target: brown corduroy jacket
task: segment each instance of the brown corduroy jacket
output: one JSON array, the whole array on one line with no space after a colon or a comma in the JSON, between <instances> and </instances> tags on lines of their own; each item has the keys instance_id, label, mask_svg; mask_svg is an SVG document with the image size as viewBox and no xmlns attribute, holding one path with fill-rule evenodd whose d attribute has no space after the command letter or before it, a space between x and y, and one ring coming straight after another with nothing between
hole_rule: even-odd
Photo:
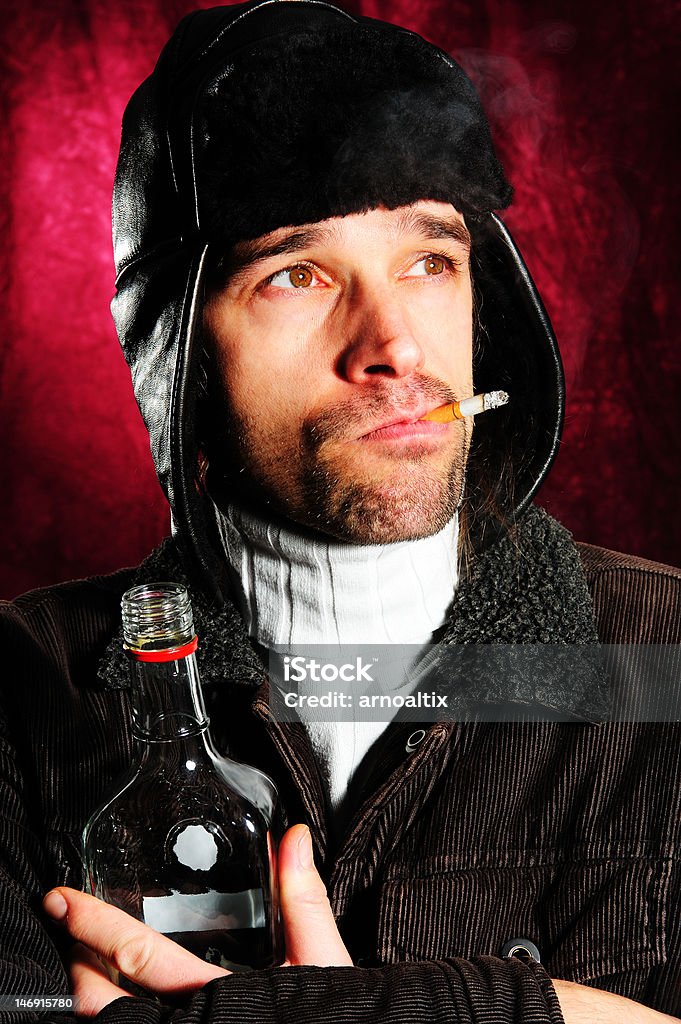
<instances>
[{"instance_id":1,"label":"brown corduroy jacket","mask_svg":"<svg viewBox=\"0 0 681 1024\"><path fill-rule=\"evenodd\" d=\"M357 968L279 968L221 979L196 993L184 1008L172 1011L151 1000L125 999L108 1006L101 1019L129 1023L172 1018L183 1022L261 1022L265 1024L455 1022L561 1022L561 1015L549 977L569 979L615 992L681 1017L681 725L661 722L520 722L434 723L415 736L414 722L388 726L370 774L355 794L356 813L339 845L329 841L323 788L303 727L268 723L265 676L234 608L212 613L195 594L199 633L204 637L203 682L215 739L234 756L262 767L277 780L289 821L307 821L339 925ZM119 596L134 581L183 576L171 542L142 567L36 592L3 607L2 632L7 672L2 682L0 747L0 993L53 993L69 991L56 938L39 914L41 894L58 883L81 887L80 832L108 785L135 757L124 671L118 653ZM652 563L572 543L544 514L532 509L521 537L480 560L479 574L461 584L452 612L453 642L577 642L591 615L586 583L603 643L675 645L680 641L681 573ZM530 939L541 951L542 966L500 956L510 939ZM557 694L556 706L569 709L569 694Z\"/></svg>"}]
</instances>

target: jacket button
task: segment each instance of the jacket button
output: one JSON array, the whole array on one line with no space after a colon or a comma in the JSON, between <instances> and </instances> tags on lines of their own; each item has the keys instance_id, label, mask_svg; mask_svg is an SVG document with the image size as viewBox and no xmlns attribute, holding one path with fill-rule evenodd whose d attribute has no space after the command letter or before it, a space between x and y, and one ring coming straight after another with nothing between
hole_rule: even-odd
<instances>
[{"instance_id":1,"label":"jacket button","mask_svg":"<svg viewBox=\"0 0 681 1024\"><path fill-rule=\"evenodd\" d=\"M516 958L526 962L533 960L537 962L541 962L541 956L538 948L535 943L524 937L510 939L503 945L500 955L503 958Z\"/></svg>"},{"instance_id":2,"label":"jacket button","mask_svg":"<svg viewBox=\"0 0 681 1024\"><path fill-rule=\"evenodd\" d=\"M423 729L418 729L411 734L408 739L405 747L406 753L412 753L424 739L426 735L426 731Z\"/></svg>"}]
</instances>

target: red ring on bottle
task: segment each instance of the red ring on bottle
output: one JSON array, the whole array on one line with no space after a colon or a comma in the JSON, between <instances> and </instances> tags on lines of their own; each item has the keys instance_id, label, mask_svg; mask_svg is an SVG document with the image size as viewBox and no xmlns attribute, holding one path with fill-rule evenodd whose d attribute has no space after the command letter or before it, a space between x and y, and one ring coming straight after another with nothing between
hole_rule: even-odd
<instances>
[{"instance_id":1,"label":"red ring on bottle","mask_svg":"<svg viewBox=\"0 0 681 1024\"><path fill-rule=\"evenodd\" d=\"M186 644L177 647L161 650L138 650L127 648L128 653L131 658L136 661L147 662L167 662L181 659L187 657L196 651L198 644L198 636L196 636Z\"/></svg>"}]
</instances>

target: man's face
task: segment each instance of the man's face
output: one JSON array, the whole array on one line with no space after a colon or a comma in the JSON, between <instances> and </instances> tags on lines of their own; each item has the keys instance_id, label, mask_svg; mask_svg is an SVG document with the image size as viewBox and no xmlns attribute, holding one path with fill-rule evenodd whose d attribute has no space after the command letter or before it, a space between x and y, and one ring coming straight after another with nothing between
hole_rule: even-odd
<instances>
[{"instance_id":1,"label":"man's face","mask_svg":"<svg viewBox=\"0 0 681 1024\"><path fill-rule=\"evenodd\" d=\"M469 420L444 425L418 421L425 412L448 401L472 395L472 303L468 235L462 216L449 204L426 201L392 211L381 209L277 231L237 247L233 270L225 286L208 298L205 322L215 365L224 385L226 428L213 438L210 456L229 472L230 493L336 537L358 543L386 543L428 536L444 526L460 502L471 427Z\"/></svg>"}]
</instances>

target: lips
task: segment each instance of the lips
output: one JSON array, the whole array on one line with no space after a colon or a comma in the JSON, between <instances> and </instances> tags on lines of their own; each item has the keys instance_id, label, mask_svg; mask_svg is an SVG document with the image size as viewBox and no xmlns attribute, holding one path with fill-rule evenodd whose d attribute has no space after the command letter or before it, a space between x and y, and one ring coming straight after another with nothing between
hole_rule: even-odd
<instances>
[{"instance_id":1,"label":"lips","mask_svg":"<svg viewBox=\"0 0 681 1024\"><path fill-rule=\"evenodd\" d=\"M342 401L330 402L324 409L308 419L305 424L307 443L315 450L327 443L352 443L387 437L390 432L394 436L407 436L408 432L413 436L439 433L434 429L443 425L421 419L426 413L441 406L443 402L452 401L453 395L444 382L429 378L424 378L402 392L398 392L377 382L372 388ZM449 434L449 424L445 424L445 430L439 432Z\"/></svg>"},{"instance_id":2,"label":"lips","mask_svg":"<svg viewBox=\"0 0 681 1024\"><path fill-rule=\"evenodd\" d=\"M413 411L407 412L400 410L398 414L395 410L370 430L359 436L358 440L369 441L406 440L420 438L436 437L448 431L448 425L424 420L422 418L429 409L438 406L434 405L428 407L422 406Z\"/></svg>"},{"instance_id":3,"label":"lips","mask_svg":"<svg viewBox=\"0 0 681 1024\"><path fill-rule=\"evenodd\" d=\"M379 430L384 430L388 427L393 427L400 426L404 424L417 423L428 411L430 407L420 405L417 409L411 410L402 409L398 410L394 409L391 413L386 413L385 417L360 436L366 437L368 434L372 434Z\"/></svg>"}]
</instances>

